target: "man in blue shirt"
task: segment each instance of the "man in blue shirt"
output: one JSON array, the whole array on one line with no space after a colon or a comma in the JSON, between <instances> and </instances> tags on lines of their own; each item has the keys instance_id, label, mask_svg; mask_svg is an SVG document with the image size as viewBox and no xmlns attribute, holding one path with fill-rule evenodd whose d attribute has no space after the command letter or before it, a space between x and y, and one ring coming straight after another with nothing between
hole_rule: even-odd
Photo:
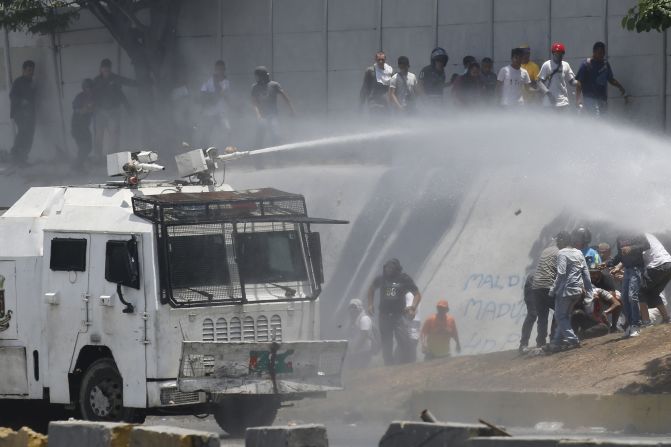
<instances>
[{"instance_id":1,"label":"man in blue shirt","mask_svg":"<svg viewBox=\"0 0 671 447\"><path fill-rule=\"evenodd\" d=\"M579 227L573 231L571 236L574 243L574 247L580 250L583 254L587 263L589 269L593 269L598 267L602 262L600 256L596 250L589 246L591 239L591 233L587 227Z\"/></svg>"},{"instance_id":2,"label":"man in blue shirt","mask_svg":"<svg viewBox=\"0 0 671 447\"><path fill-rule=\"evenodd\" d=\"M614 77L613 72L609 63L605 58L606 48L604 42L596 42L593 47L593 56L582 63L576 76L578 83L576 87L576 104L588 112L597 116L604 115L607 111L607 85L610 84L618 88L627 103L628 97L624 88Z\"/></svg>"}]
</instances>

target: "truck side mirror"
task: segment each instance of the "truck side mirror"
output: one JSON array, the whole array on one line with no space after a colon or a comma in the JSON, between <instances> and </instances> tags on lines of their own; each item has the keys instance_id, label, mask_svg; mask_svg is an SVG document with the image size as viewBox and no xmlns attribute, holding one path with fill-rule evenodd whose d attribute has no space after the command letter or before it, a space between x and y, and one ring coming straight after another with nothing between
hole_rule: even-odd
<instances>
[{"instance_id":1,"label":"truck side mirror","mask_svg":"<svg viewBox=\"0 0 671 447\"><path fill-rule=\"evenodd\" d=\"M127 241L115 240L111 240L107 242L106 251L105 278L107 281L136 289L140 289L140 278L137 245L135 238Z\"/></svg>"},{"instance_id":2,"label":"truck side mirror","mask_svg":"<svg viewBox=\"0 0 671 447\"><path fill-rule=\"evenodd\" d=\"M320 285L324 283L324 277L321 248L320 235L318 232L312 232L308 234L308 241L309 253L316 282Z\"/></svg>"}]
</instances>

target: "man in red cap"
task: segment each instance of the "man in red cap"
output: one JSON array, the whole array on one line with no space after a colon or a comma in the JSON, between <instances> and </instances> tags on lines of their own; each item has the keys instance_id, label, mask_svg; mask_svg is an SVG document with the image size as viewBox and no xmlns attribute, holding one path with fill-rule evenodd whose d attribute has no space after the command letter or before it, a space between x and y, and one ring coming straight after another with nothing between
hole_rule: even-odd
<instances>
[{"instance_id":1,"label":"man in red cap","mask_svg":"<svg viewBox=\"0 0 671 447\"><path fill-rule=\"evenodd\" d=\"M449 306L447 300L440 300L437 304L437 310L436 314L429 316L423 324L420 335L423 352L425 356L425 360L450 356L450 340L454 339L456 343L456 350L458 354L461 350L455 319L449 314Z\"/></svg>"},{"instance_id":2,"label":"man in red cap","mask_svg":"<svg viewBox=\"0 0 671 447\"><path fill-rule=\"evenodd\" d=\"M565 47L562 43L556 42L551 46L552 57L542 65L539 76L539 80L538 87L544 95L543 106L559 111L565 111L569 110L569 98L567 85L576 86L577 82L574 74L568 62L564 61Z\"/></svg>"}]
</instances>

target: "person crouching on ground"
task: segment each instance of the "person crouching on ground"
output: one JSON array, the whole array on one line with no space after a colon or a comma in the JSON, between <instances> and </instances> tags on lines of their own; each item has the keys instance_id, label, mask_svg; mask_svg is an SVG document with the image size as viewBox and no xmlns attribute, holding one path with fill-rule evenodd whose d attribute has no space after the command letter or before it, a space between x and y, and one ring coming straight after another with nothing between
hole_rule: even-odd
<instances>
[{"instance_id":1,"label":"person crouching on ground","mask_svg":"<svg viewBox=\"0 0 671 447\"><path fill-rule=\"evenodd\" d=\"M436 310L436 314L429 316L423 324L420 335L422 350L427 361L435 358L450 357L450 340L455 339L457 353L461 353L461 348L455 320L449 313L449 306L447 300L441 300L437 303Z\"/></svg>"},{"instance_id":2,"label":"person crouching on ground","mask_svg":"<svg viewBox=\"0 0 671 447\"><path fill-rule=\"evenodd\" d=\"M557 277L549 294L555 298L555 313L558 324L557 329L551 342L548 346L548 352L557 352L565 348L575 348L581 345L571 326L571 316L573 308L577 302L585 296L591 298L593 286L590 279L589 272L585 258L581 251L573 247L573 240L571 240L570 245L560 250L557 256Z\"/></svg>"}]
</instances>

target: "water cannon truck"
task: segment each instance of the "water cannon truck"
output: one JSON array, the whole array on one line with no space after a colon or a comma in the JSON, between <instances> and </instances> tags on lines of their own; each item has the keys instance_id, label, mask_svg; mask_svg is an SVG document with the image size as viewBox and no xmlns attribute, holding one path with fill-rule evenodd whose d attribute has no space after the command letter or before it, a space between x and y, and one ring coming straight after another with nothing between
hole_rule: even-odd
<instances>
[{"instance_id":1,"label":"water cannon truck","mask_svg":"<svg viewBox=\"0 0 671 447\"><path fill-rule=\"evenodd\" d=\"M213 414L220 427L232 434L241 434L248 426L271 425L282 402L339 390L347 342L319 340L319 297L324 279L319 233L311 230L315 224L342 224L347 222L308 216L305 197L271 188L238 191L214 180L216 165L236 156L197 149L176 158L182 179L171 181L147 181L145 176L162 169L154 152L125 152L107 156L108 174L122 178L99 185L32 187L0 218L0 399L34 400L67 407L86 420L142 422L147 414Z\"/></svg>"}]
</instances>

